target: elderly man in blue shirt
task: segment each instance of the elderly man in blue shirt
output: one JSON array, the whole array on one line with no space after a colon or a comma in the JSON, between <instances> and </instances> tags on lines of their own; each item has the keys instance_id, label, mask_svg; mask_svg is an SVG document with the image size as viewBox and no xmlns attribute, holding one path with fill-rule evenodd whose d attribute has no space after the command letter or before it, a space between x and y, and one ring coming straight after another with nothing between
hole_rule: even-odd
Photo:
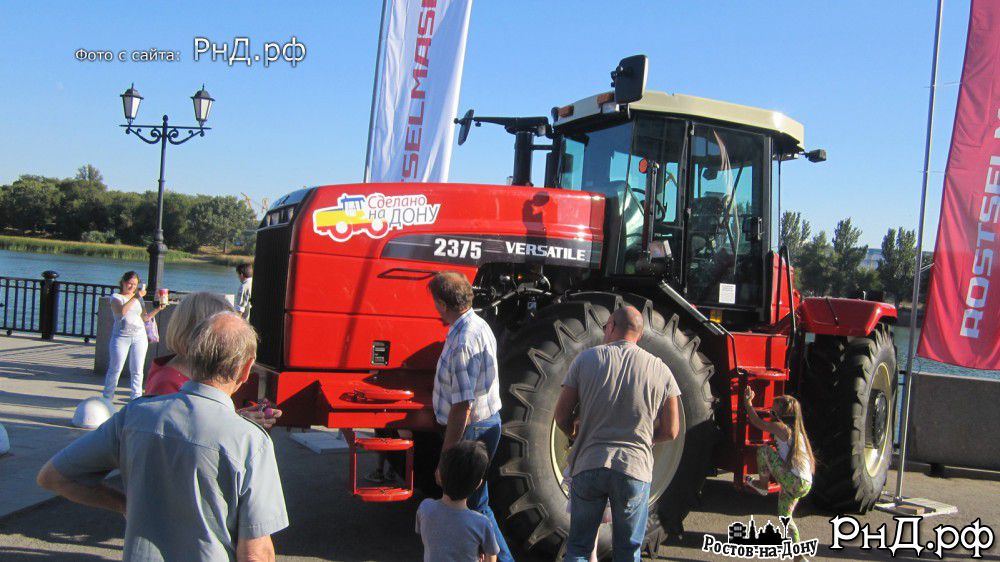
<instances>
[{"instance_id":1,"label":"elderly man in blue shirt","mask_svg":"<svg viewBox=\"0 0 1000 562\"><path fill-rule=\"evenodd\" d=\"M461 440L477 440L483 442L492 461L498 445L501 431L498 368L496 339L489 325L472 310L473 293L471 285L464 275L453 271L439 272L428 285L434 305L444 324L450 326L437 366L433 392L433 404L437 422L445 427L443 450L447 450ZM481 487L468 498L468 507L485 515L491 523L500 551L497 557L498 562L514 562L489 504L488 484L484 481Z\"/></svg>"},{"instance_id":2,"label":"elderly man in blue shirt","mask_svg":"<svg viewBox=\"0 0 1000 562\"><path fill-rule=\"evenodd\" d=\"M188 354L192 377L176 394L134 400L97 429L64 448L43 467L38 476L38 484L77 503L119 512L126 518L123 560L165 561L274 561L274 550L270 535L289 525L272 443L265 430L235 412L231 396L247 379L256 354L256 333L244 319L230 311L211 316L195 328ZM102 482L111 470L120 468L125 488L124 494Z\"/></svg>"}]
</instances>

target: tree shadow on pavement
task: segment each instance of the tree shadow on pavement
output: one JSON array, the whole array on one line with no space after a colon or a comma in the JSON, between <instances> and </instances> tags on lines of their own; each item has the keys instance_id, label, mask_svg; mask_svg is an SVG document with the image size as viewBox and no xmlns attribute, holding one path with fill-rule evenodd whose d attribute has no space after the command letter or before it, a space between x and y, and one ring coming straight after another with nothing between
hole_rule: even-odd
<instances>
[{"instance_id":1,"label":"tree shadow on pavement","mask_svg":"<svg viewBox=\"0 0 1000 562\"><path fill-rule=\"evenodd\" d=\"M0 552L4 561L48 559L85 560L103 560L107 558L79 552L81 547L91 550L102 550L113 559L121 559L125 522L124 518L117 514L76 504L62 498L54 498L31 507L0 518Z\"/></svg>"},{"instance_id":2,"label":"tree shadow on pavement","mask_svg":"<svg viewBox=\"0 0 1000 562\"><path fill-rule=\"evenodd\" d=\"M53 555L52 551L18 547L10 548L0 546L0 558L6 562L32 562L41 560L45 560L50 562L54 560L93 561L108 561L108 557L91 554L78 553L68 554L64 556Z\"/></svg>"},{"instance_id":3,"label":"tree shadow on pavement","mask_svg":"<svg viewBox=\"0 0 1000 562\"><path fill-rule=\"evenodd\" d=\"M5 391L0 390L0 405L7 405L26 406L34 408L38 408L62 410L75 408L81 401L77 398L67 398L44 395L36 395Z\"/></svg>"}]
</instances>

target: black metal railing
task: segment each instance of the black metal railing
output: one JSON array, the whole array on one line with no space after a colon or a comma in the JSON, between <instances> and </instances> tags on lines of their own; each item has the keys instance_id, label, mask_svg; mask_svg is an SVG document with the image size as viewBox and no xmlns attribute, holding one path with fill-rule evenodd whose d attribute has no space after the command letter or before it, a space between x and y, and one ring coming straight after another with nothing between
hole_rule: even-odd
<instances>
[{"instance_id":1,"label":"black metal railing","mask_svg":"<svg viewBox=\"0 0 1000 562\"><path fill-rule=\"evenodd\" d=\"M0 330L9 335L13 332L39 333L43 339L51 339L56 335L80 337L88 342L97 335L97 318L100 299L111 295L117 290L117 286L74 282L57 281L58 273L46 270L42 275L42 279L32 279L0 277Z\"/></svg>"},{"instance_id":2,"label":"black metal railing","mask_svg":"<svg viewBox=\"0 0 1000 562\"><path fill-rule=\"evenodd\" d=\"M42 298L43 280L35 279L0 277L0 330L5 330L8 336L14 331L29 332L41 332L39 306Z\"/></svg>"},{"instance_id":3,"label":"black metal railing","mask_svg":"<svg viewBox=\"0 0 1000 562\"><path fill-rule=\"evenodd\" d=\"M54 310L51 311L55 320L52 332L57 335L76 337L82 337L87 340L92 337L96 337L99 302L101 298L113 295L117 287L109 285L102 285L74 282L56 282L54 289Z\"/></svg>"}]
</instances>

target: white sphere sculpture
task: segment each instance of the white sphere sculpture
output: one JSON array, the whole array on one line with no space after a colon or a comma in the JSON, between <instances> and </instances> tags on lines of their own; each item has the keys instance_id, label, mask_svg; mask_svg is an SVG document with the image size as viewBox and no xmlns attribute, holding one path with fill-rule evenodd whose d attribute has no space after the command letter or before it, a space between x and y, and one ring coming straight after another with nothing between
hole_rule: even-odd
<instances>
[{"instance_id":1,"label":"white sphere sculpture","mask_svg":"<svg viewBox=\"0 0 1000 562\"><path fill-rule=\"evenodd\" d=\"M86 399L79 404L76 409L72 421L74 426L88 429L92 429L98 427L110 418L116 410L111 401L101 396L94 396Z\"/></svg>"}]
</instances>

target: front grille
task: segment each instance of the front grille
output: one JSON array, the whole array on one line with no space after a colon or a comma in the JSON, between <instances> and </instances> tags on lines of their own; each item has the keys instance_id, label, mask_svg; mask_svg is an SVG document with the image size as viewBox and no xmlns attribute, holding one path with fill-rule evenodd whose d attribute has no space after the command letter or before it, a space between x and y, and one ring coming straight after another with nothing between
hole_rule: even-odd
<instances>
[{"instance_id":1,"label":"front grille","mask_svg":"<svg viewBox=\"0 0 1000 562\"><path fill-rule=\"evenodd\" d=\"M250 320L260 339L258 347L257 361L276 369L283 369L283 358L282 349L285 307L285 297L287 284L292 233L292 222L281 225L262 228L257 232L257 236L251 301L252 305Z\"/></svg>"},{"instance_id":2,"label":"front grille","mask_svg":"<svg viewBox=\"0 0 1000 562\"><path fill-rule=\"evenodd\" d=\"M254 265L254 278L251 298L252 306L250 320L260 338L257 361L276 370L284 368L283 354L284 316L293 231L295 223L299 218L298 210L305 207L305 201L314 188L304 188L279 198L263 217L258 229Z\"/></svg>"}]
</instances>

